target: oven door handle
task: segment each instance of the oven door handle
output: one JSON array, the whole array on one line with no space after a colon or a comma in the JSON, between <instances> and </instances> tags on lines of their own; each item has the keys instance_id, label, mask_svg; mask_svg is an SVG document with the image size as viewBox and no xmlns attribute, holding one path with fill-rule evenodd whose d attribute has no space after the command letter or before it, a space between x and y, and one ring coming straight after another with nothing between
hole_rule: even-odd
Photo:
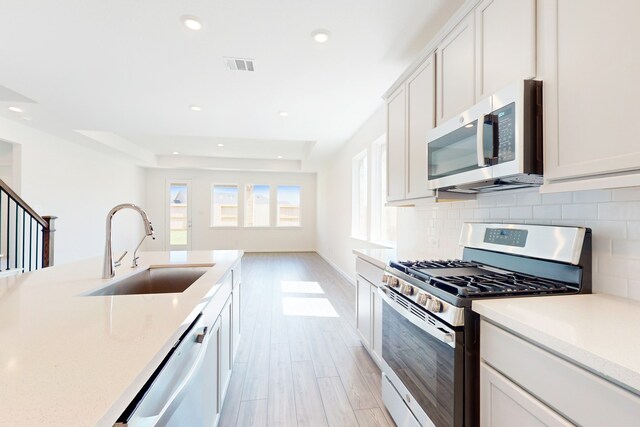
<instances>
[{"instance_id":1,"label":"oven door handle","mask_svg":"<svg viewBox=\"0 0 640 427\"><path fill-rule=\"evenodd\" d=\"M455 339L455 332L447 328L448 329L441 328L436 325L433 325L425 321L420 321L417 317L413 315L406 309L389 298L383 288L377 288L378 295L392 308L406 319L419 328L433 337L453 348L456 346Z\"/></svg>"}]
</instances>

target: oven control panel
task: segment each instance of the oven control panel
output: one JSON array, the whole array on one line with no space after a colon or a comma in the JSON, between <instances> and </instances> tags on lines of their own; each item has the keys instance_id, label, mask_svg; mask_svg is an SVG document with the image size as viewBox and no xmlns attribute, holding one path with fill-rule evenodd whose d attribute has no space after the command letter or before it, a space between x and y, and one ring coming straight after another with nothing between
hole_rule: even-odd
<instances>
[{"instance_id":1,"label":"oven control panel","mask_svg":"<svg viewBox=\"0 0 640 427\"><path fill-rule=\"evenodd\" d=\"M486 228L485 235L483 241L489 243L508 246L525 247L528 231L523 229L490 228Z\"/></svg>"}]
</instances>

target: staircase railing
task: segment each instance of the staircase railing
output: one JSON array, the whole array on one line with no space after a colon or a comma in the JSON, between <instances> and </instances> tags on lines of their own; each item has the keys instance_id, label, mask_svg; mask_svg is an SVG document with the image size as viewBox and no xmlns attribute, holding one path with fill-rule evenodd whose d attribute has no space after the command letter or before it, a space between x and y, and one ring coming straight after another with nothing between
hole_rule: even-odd
<instances>
[{"instance_id":1,"label":"staircase railing","mask_svg":"<svg viewBox=\"0 0 640 427\"><path fill-rule=\"evenodd\" d=\"M4 182L0 179L0 270L15 270L30 271L46 267L52 266L54 261L54 250L55 216L40 216L17 194Z\"/></svg>"}]
</instances>

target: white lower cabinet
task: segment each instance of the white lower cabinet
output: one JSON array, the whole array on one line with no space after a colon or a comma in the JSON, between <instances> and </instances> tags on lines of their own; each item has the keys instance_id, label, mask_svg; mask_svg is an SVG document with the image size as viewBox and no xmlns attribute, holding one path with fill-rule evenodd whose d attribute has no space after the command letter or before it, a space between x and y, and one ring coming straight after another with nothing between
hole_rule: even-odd
<instances>
[{"instance_id":1,"label":"white lower cabinet","mask_svg":"<svg viewBox=\"0 0 640 427\"><path fill-rule=\"evenodd\" d=\"M356 262L357 279L356 282L356 327L363 344L377 364L381 365L382 341L382 300L377 291L379 286L373 283L380 283L383 275L383 270L376 266L368 262L358 258Z\"/></svg>"},{"instance_id":2,"label":"white lower cabinet","mask_svg":"<svg viewBox=\"0 0 640 427\"><path fill-rule=\"evenodd\" d=\"M220 316L220 347L219 374L220 392L221 396L225 396L231 375L232 365L232 314L231 306L232 300L232 296L230 296L222 309Z\"/></svg>"},{"instance_id":3,"label":"white lower cabinet","mask_svg":"<svg viewBox=\"0 0 640 427\"><path fill-rule=\"evenodd\" d=\"M480 365L481 387L481 425L485 427L510 427L516 425L520 427L529 427L542 426L556 427L571 426L571 424L548 407L519 387L482 361Z\"/></svg>"},{"instance_id":4,"label":"white lower cabinet","mask_svg":"<svg viewBox=\"0 0 640 427\"><path fill-rule=\"evenodd\" d=\"M640 425L640 397L605 379L572 363L502 328L483 320L481 326L480 418L482 427L521 426L561 426L578 425L587 427Z\"/></svg>"},{"instance_id":5,"label":"white lower cabinet","mask_svg":"<svg viewBox=\"0 0 640 427\"><path fill-rule=\"evenodd\" d=\"M361 276L358 276L356 286L356 327L364 346L370 349L371 342L372 322L371 313L372 315L371 304L371 284Z\"/></svg>"}]
</instances>

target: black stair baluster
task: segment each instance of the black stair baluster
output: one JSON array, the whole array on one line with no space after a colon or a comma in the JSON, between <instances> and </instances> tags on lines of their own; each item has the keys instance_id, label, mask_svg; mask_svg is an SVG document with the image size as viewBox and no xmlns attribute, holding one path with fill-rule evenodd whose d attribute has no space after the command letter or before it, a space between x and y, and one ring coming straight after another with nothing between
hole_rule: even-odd
<instances>
[{"instance_id":1,"label":"black stair baluster","mask_svg":"<svg viewBox=\"0 0 640 427\"><path fill-rule=\"evenodd\" d=\"M35 251L36 257L35 268L37 271L38 267L38 261L40 257L39 254L39 241L40 233L38 229L40 225L37 222L36 227L36 247Z\"/></svg>"},{"instance_id":2,"label":"black stair baluster","mask_svg":"<svg viewBox=\"0 0 640 427\"><path fill-rule=\"evenodd\" d=\"M29 239L30 243L29 244L29 271L32 271L32 256L33 236L33 218L34 217L30 216Z\"/></svg>"},{"instance_id":3,"label":"black stair baluster","mask_svg":"<svg viewBox=\"0 0 640 427\"><path fill-rule=\"evenodd\" d=\"M10 270L10 207L11 199L8 194L7 201L8 201L7 206L7 243L6 248L7 252L6 257L6 270Z\"/></svg>"},{"instance_id":4,"label":"black stair baluster","mask_svg":"<svg viewBox=\"0 0 640 427\"><path fill-rule=\"evenodd\" d=\"M21 266L24 273L25 261L25 232L26 220L25 222L26 214L25 216L26 212L23 208L22 211L23 212L22 219L22 253Z\"/></svg>"},{"instance_id":5,"label":"black stair baluster","mask_svg":"<svg viewBox=\"0 0 640 427\"><path fill-rule=\"evenodd\" d=\"M2 194L5 191L0 188L0 225L2 221ZM1 226L0 229L0 253L1 251L1 239L2 235L1 230ZM0 264L0 268L1 270L1 266Z\"/></svg>"},{"instance_id":6,"label":"black stair baluster","mask_svg":"<svg viewBox=\"0 0 640 427\"><path fill-rule=\"evenodd\" d=\"M18 264L18 224L19 220L18 215L18 205L17 201L13 201L15 202L15 230L14 251L14 265L17 270Z\"/></svg>"}]
</instances>

